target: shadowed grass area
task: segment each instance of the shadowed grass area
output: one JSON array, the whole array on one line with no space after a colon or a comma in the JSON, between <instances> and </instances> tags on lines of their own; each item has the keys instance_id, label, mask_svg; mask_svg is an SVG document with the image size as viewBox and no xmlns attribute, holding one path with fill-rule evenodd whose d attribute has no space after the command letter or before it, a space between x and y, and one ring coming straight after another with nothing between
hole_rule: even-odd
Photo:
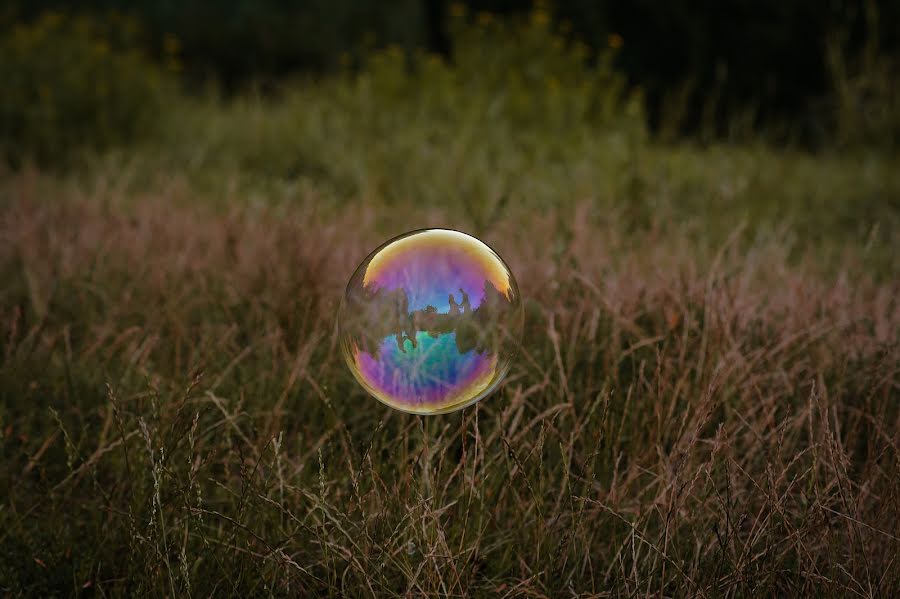
<instances>
[{"instance_id":1,"label":"shadowed grass area","mask_svg":"<svg viewBox=\"0 0 900 599\"><path fill-rule=\"evenodd\" d=\"M363 393L344 366L335 341L334 316L343 286L360 258L391 233L427 224L478 228L463 206L382 208L368 199L326 203L315 189L296 187L272 203L199 201L189 185L175 183L130 192L104 174L74 182L28 173L7 180L0 220L2 461L0 485L9 491L0 511L0 586L11 594L206 595L395 595L554 596L572 593L692 595L894 595L900 590L898 347L899 316L897 277L866 265L866 245L831 248L838 261L823 268L821 251L787 221L781 229L736 225L708 233L691 201L723 202L707 195L717 179L678 169L684 190L682 217L636 226L630 214L587 199L540 210L511 207L481 232L510 261L527 302L523 351L501 392L460 413L426 419L391 411ZM720 180L747 175L738 153ZM811 160L799 157L787 171L813 169Z\"/></svg>"}]
</instances>

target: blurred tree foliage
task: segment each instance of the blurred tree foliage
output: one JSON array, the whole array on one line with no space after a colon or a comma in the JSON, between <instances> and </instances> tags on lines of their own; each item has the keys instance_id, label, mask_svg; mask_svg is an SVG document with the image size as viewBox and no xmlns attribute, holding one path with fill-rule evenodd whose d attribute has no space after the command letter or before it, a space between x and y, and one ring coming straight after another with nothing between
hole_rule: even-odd
<instances>
[{"instance_id":1,"label":"blurred tree foliage","mask_svg":"<svg viewBox=\"0 0 900 599\"><path fill-rule=\"evenodd\" d=\"M0 78L4 88L0 98L0 160L16 165L29 158L41 163L66 163L79 151L86 148L101 150L132 141L154 129L166 96L171 90L165 66L148 60L139 50L135 41L140 27L128 17L111 17L102 22L85 17L70 17L54 12L44 12L36 21L0 32ZM177 67L174 56L168 56L168 67Z\"/></svg>"},{"instance_id":2,"label":"blurred tree foliage","mask_svg":"<svg viewBox=\"0 0 900 599\"><path fill-rule=\"evenodd\" d=\"M559 28L596 50L611 45L618 49L616 66L625 72L631 85L640 86L645 94L651 128L677 135L686 132L720 135L738 120L749 129L777 123L810 139L819 135L821 117L809 108L834 91L832 47L838 38L847 57L859 55L870 37L878 40L878 53L895 57L900 49L900 3L895 0L728 0L616 1L612 0L470 0L464 3L471 18L487 13L500 16L531 11L535 6L548 12ZM229 89L269 81L294 71L319 72L339 66L342 57L359 57L379 47L423 48L451 56L446 16L461 5L447 0L84 0L0 0L0 12L8 23L18 19L33 19L48 9L105 14L112 10L136 17L148 33L147 48L159 53L165 39L177 39L188 82L215 80Z\"/></svg>"}]
</instances>

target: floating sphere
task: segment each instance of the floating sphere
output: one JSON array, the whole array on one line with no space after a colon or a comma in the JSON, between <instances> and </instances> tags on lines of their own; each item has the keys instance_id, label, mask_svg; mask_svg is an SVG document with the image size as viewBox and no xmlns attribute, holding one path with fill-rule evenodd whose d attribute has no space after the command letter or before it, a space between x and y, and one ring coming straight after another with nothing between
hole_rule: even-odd
<instances>
[{"instance_id":1,"label":"floating sphere","mask_svg":"<svg viewBox=\"0 0 900 599\"><path fill-rule=\"evenodd\" d=\"M392 408L415 414L438 414L459 410L480 400L495 390L507 373L522 341L523 311L517 284L507 265L490 247L468 234L446 229L429 229L410 232L386 242L366 257L349 280L337 319L342 353L353 375L372 396Z\"/></svg>"}]
</instances>

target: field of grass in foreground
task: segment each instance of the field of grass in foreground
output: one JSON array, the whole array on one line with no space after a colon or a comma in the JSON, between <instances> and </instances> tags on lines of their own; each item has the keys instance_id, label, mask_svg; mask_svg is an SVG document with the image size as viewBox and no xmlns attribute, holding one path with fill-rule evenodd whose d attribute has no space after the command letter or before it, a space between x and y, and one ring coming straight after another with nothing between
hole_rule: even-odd
<instances>
[{"instance_id":1,"label":"field of grass in foreground","mask_svg":"<svg viewBox=\"0 0 900 599\"><path fill-rule=\"evenodd\" d=\"M522 85L518 96L467 84L438 63L427 86L408 81L385 60L355 79L299 88L277 100L179 101L159 138L89 161L81 171L4 173L0 186L0 550L0 595L277 596L843 596L888 597L900 594L900 288L897 262L900 172L896 157L872 152L801 154L753 145L714 147L662 146L648 141L627 100L614 98L607 114L578 104L585 97ZM509 261L527 304L523 350L501 391L461 413L427 419L394 412L364 394L345 367L336 348L334 318L343 287L358 262L381 241L409 229L440 224L480 235Z\"/></svg>"}]
</instances>

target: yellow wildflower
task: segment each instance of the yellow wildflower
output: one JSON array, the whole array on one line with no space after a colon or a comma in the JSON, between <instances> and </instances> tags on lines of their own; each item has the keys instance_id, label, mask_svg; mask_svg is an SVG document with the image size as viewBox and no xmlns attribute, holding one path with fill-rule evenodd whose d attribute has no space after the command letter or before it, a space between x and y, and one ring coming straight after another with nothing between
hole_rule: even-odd
<instances>
[{"instance_id":1,"label":"yellow wildflower","mask_svg":"<svg viewBox=\"0 0 900 599\"><path fill-rule=\"evenodd\" d=\"M531 23L539 27L544 27L549 23L550 17L548 11L538 8L532 12L531 17Z\"/></svg>"},{"instance_id":2,"label":"yellow wildflower","mask_svg":"<svg viewBox=\"0 0 900 599\"><path fill-rule=\"evenodd\" d=\"M466 7L463 3L459 2L455 2L450 5L449 10L450 15L457 18L464 17L466 13Z\"/></svg>"},{"instance_id":3,"label":"yellow wildflower","mask_svg":"<svg viewBox=\"0 0 900 599\"><path fill-rule=\"evenodd\" d=\"M168 55L173 55L177 54L180 48L180 42L174 35L168 34L163 37L163 48L164 52Z\"/></svg>"}]
</instances>

